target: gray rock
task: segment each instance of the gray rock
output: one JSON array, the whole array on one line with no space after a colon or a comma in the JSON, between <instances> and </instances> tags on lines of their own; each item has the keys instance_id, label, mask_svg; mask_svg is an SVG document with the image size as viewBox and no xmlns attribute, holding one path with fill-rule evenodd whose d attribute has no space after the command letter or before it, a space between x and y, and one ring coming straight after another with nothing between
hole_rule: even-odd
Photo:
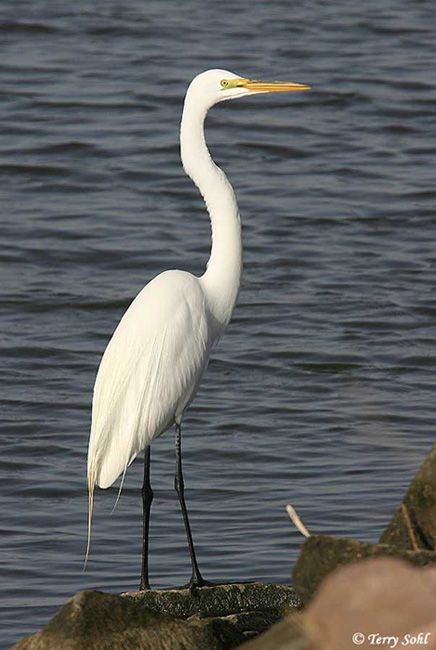
<instances>
[{"instance_id":1,"label":"gray rock","mask_svg":"<svg viewBox=\"0 0 436 650\"><path fill-rule=\"evenodd\" d=\"M225 650L234 648L247 639L264 630L301 604L292 587L249 583L244 584L217 585L198 589L193 595L187 590L152 590L127 594L121 596L94 591L83 591L78 593L62 607L48 624L40 631L16 644L13 650L139 650Z\"/></svg>"}]
</instances>

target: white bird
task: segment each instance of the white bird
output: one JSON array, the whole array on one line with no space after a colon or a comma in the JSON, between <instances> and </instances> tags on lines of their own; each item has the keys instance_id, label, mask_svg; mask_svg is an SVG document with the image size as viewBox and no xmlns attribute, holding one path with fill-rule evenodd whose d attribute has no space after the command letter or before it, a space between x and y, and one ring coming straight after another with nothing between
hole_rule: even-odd
<instances>
[{"instance_id":1,"label":"white bird","mask_svg":"<svg viewBox=\"0 0 436 650\"><path fill-rule=\"evenodd\" d=\"M150 484L150 443L172 425L176 424L176 464L175 487L180 501L192 564L191 589L205 584L198 567L185 503L181 456L181 424L184 413L194 397L209 359L211 349L221 336L230 320L239 292L242 268L242 250L240 216L234 192L224 172L213 162L205 142L204 123L207 112L214 104L226 100L261 93L308 90L308 85L288 82L264 82L247 79L225 70L205 71L194 78L186 93L180 131L181 158L184 169L202 194L211 220L212 243L210 256L205 273L199 277L180 270L167 270L151 280L134 299L119 323L103 355L95 381L88 455L88 475L89 509L87 557L89 553L90 535L95 484L104 489L110 487L141 451L145 449L143 496L143 554L140 589L149 588L148 565L148 542L150 509L153 496Z\"/></svg>"}]
</instances>

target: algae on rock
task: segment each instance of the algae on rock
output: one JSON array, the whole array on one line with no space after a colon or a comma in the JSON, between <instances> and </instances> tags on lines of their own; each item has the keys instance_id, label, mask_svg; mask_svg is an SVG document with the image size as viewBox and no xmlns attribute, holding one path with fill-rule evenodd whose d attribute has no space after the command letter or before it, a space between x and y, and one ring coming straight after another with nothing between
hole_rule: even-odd
<instances>
[{"instance_id":1,"label":"algae on rock","mask_svg":"<svg viewBox=\"0 0 436 650\"><path fill-rule=\"evenodd\" d=\"M40 631L16 644L13 650L118 650L183 650L229 650L268 628L288 612L302 605L292 587L255 583L221 585L199 588L193 595L187 590L150 590L121 595L109 594L91 590L79 592L61 608L49 623Z\"/></svg>"}]
</instances>

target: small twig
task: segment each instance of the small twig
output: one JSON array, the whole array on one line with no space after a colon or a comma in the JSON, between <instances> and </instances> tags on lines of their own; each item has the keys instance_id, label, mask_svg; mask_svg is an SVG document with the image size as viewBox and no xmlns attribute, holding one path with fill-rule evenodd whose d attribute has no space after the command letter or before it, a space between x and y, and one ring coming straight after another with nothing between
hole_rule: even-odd
<instances>
[{"instance_id":1,"label":"small twig","mask_svg":"<svg viewBox=\"0 0 436 650\"><path fill-rule=\"evenodd\" d=\"M310 532L308 530L298 515L295 509L292 505L288 504L286 507L286 510L292 522L302 535L307 538L311 536Z\"/></svg>"},{"instance_id":2,"label":"small twig","mask_svg":"<svg viewBox=\"0 0 436 650\"><path fill-rule=\"evenodd\" d=\"M413 551L418 551L419 547L413 530L410 518L407 508L404 503L401 503L401 510L404 520L409 536L412 545Z\"/></svg>"}]
</instances>

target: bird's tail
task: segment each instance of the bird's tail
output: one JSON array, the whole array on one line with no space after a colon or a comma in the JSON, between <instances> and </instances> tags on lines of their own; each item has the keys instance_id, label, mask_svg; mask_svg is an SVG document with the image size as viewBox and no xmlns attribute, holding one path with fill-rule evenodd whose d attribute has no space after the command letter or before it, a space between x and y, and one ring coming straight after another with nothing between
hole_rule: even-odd
<instances>
[{"instance_id":1,"label":"bird's tail","mask_svg":"<svg viewBox=\"0 0 436 650\"><path fill-rule=\"evenodd\" d=\"M95 468L94 464L91 464L88 469L88 494L89 498L88 517L87 539L87 543L85 555L83 571L84 570L85 572L89 556L91 540L91 532L92 522L93 506L95 483Z\"/></svg>"}]
</instances>

